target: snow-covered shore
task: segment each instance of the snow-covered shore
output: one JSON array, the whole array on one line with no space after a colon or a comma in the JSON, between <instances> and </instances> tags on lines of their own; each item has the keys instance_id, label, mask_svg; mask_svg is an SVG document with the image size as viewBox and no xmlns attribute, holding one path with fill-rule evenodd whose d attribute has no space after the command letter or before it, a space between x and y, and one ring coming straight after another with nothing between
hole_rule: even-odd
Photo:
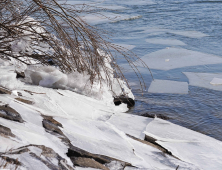
<instances>
[{"instance_id":1,"label":"snow-covered shore","mask_svg":"<svg viewBox=\"0 0 222 170\"><path fill-rule=\"evenodd\" d=\"M180 169L194 170L203 169L207 170L211 169L218 170L222 169L222 142L207 136L179 126L158 118L149 118L127 114L127 107L124 103L119 106L115 106L112 99L100 100L85 96L69 90L55 89L24 83L20 79L16 79L15 66L8 61L1 60L0 69L0 164L5 165L6 159L9 163L3 168L14 169L22 169L39 170L58 169L93 170L97 169L112 170L144 170L167 169L171 170Z\"/></svg>"}]
</instances>

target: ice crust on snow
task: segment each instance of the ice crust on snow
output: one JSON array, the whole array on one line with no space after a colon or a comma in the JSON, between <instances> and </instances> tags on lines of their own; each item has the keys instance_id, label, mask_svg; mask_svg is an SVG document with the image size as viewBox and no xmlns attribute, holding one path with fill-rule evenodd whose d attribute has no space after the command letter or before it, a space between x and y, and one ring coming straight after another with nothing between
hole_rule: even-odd
<instances>
[{"instance_id":1,"label":"ice crust on snow","mask_svg":"<svg viewBox=\"0 0 222 170\"><path fill-rule=\"evenodd\" d=\"M208 54L203 53L185 49L181 48L174 48L170 47L172 48L168 48L157 51L146 55L141 58L151 69L168 70L173 69L190 66L202 65L211 64L215 64L222 63L222 58L214 55ZM166 59L169 59L169 62L165 62Z\"/></svg>"},{"instance_id":2,"label":"ice crust on snow","mask_svg":"<svg viewBox=\"0 0 222 170\"><path fill-rule=\"evenodd\" d=\"M207 136L193 131L158 118L155 118L150 124L149 123L145 132L147 135L157 139L157 143L169 150L172 154L180 159L194 164L201 169L206 170L211 169L220 170L222 166L222 157L218 155L222 152L222 143L212 138Z\"/></svg>"},{"instance_id":3,"label":"ice crust on snow","mask_svg":"<svg viewBox=\"0 0 222 170\"><path fill-rule=\"evenodd\" d=\"M189 80L189 85L194 86L201 87L214 90L222 91L222 86L221 82L222 78L222 73L203 73L187 72L183 72L187 77Z\"/></svg>"},{"instance_id":4,"label":"ice crust on snow","mask_svg":"<svg viewBox=\"0 0 222 170\"><path fill-rule=\"evenodd\" d=\"M156 79L152 81L150 86L148 90L149 93L167 93L184 94L188 94L188 83L186 82L182 82L166 80L160 80Z\"/></svg>"},{"instance_id":5,"label":"ice crust on snow","mask_svg":"<svg viewBox=\"0 0 222 170\"><path fill-rule=\"evenodd\" d=\"M178 46L182 46L186 45L186 44L179 40L173 39L166 39L156 38L152 38L150 39L146 39L146 42L154 44L170 45L175 46L173 45Z\"/></svg>"}]
</instances>

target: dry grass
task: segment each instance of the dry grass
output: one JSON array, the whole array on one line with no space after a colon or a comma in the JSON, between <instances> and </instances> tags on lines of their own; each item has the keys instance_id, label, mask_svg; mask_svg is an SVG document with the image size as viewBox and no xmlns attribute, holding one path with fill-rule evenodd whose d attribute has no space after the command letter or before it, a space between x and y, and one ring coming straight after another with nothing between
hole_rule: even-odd
<instances>
[{"instance_id":1,"label":"dry grass","mask_svg":"<svg viewBox=\"0 0 222 170\"><path fill-rule=\"evenodd\" d=\"M89 13L98 12L105 9L91 9L90 5L75 5L75 6L59 3L55 0L0 0L0 57L11 57L23 63L30 65L34 59L38 63L45 65L49 65L49 60L63 72L69 72L76 71L89 74L92 85L95 80L100 80L102 83L104 79L108 85L112 86L112 82L110 76L110 70L106 65L106 61L111 59L111 65L114 70L114 75L125 80L127 82L120 67L117 65L119 57L125 59L134 71L138 78L143 89L145 85L143 78L137 68L135 63L139 61L144 66L148 68L136 55L131 52L126 50L120 46L114 45L106 40L107 36L106 32L97 28L91 26L84 22L79 16L84 13ZM30 53L27 49L16 53L12 52L12 43L16 40L20 41L22 39L26 40L27 36L32 38L28 41L32 52ZM41 44L45 44L50 47L51 50L45 51L40 48ZM27 20L28 16L34 18L34 20ZM105 74L105 78L101 74L102 70ZM103 51L102 55L99 50ZM42 31L38 31L39 28Z\"/></svg>"}]
</instances>

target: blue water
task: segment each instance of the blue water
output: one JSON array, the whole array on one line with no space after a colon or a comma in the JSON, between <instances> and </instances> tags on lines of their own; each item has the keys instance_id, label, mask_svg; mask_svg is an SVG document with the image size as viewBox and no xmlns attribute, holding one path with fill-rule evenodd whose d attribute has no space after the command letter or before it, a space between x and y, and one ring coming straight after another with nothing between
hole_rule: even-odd
<instances>
[{"instance_id":1,"label":"blue water","mask_svg":"<svg viewBox=\"0 0 222 170\"><path fill-rule=\"evenodd\" d=\"M109 31L114 43L120 43L133 45L137 46L132 50L139 58L149 53L163 49L170 45L166 45L150 44L145 41L148 38L168 38L180 40L186 44L183 48L195 51L222 56L222 0L213 1L201 0L153 0L152 3L145 3L149 1L136 1L116 0L108 0L99 4L116 5L127 7L124 9L113 11L106 11L121 15L141 16L140 18L128 20L122 20L118 22L109 22L98 24L95 26ZM199 87L189 86L189 92L187 95L171 94L156 94L145 92L142 94L138 86L133 86L133 91L136 98L136 106L128 112L131 114L142 114L146 113L155 114L162 114L169 117L169 121L210 136L222 141L222 92ZM215 64L217 65L197 66L181 68L166 71L156 70L151 70L155 79L164 79L189 82L186 76L181 73L185 71L190 72L222 73L222 64ZM201 38L190 38L185 36L177 35L170 33L166 33L155 35L149 35L146 31L151 28L187 31L196 31L209 35ZM148 88L152 80L148 71L143 73L144 78ZM130 82L137 82L136 76L130 73L124 73Z\"/></svg>"}]
</instances>

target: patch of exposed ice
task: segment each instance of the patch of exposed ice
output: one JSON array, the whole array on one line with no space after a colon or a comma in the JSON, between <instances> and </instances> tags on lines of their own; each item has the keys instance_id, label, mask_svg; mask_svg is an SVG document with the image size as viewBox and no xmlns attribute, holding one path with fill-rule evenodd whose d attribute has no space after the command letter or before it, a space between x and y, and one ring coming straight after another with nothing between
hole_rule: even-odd
<instances>
[{"instance_id":1,"label":"patch of exposed ice","mask_svg":"<svg viewBox=\"0 0 222 170\"><path fill-rule=\"evenodd\" d=\"M178 46L182 46L186 45L186 44L179 40L173 39L166 39L156 38L152 38L150 39L146 39L146 42L154 44L170 45L175 46L173 45Z\"/></svg>"},{"instance_id":2,"label":"patch of exposed ice","mask_svg":"<svg viewBox=\"0 0 222 170\"><path fill-rule=\"evenodd\" d=\"M143 133L144 129L146 129L147 124L153 120L152 118L148 118L136 116L135 115L120 113L122 114L116 114L111 117L108 121L108 122L112 124L117 128L125 133L135 137L143 140L145 138L145 134Z\"/></svg>"},{"instance_id":3,"label":"patch of exposed ice","mask_svg":"<svg viewBox=\"0 0 222 170\"><path fill-rule=\"evenodd\" d=\"M222 63L222 58L211 54L208 54L190 50L185 49L181 48L166 48L146 55L141 58L151 69L167 70L184 67L191 66L201 65ZM166 59L169 59L169 62L165 62Z\"/></svg>"},{"instance_id":4,"label":"patch of exposed ice","mask_svg":"<svg viewBox=\"0 0 222 170\"><path fill-rule=\"evenodd\" d=\"M165 93L182 94L188 94L188 83L186 82L182 82L166 80L161 80L155 79L151 84L148 90L149 93Z\"/></svg>"},{"instance_id":5,"label":"patch of exposed ice","mask_svg":"<svg viewBox=\"0 0 222 170\"><path fill-rule=\"evenodd\" d=\"M156 142L169 151L175 156L184 161L189 162L194 164L201 169L206 170L211 169L220 170L222 166L222 142L202 134L193 131L166 121L158 118L155 118L152 122L148 124L147 128L145 133L150 136L158 140Z\"/></svg>"},{"instance_id":6,"label":"patch of exposed ice","mask_svg":"<svg viewBox=\"0 0 222 170\"><path fill-rule=\"evenodd\" d=\"M200 87L206 88L214 90L222 91L222 86L221 82L222 78L222 73L201 73L187 72L183 72L187 77L189 80L189 85Z\"/></svg>"}]
</instances>

